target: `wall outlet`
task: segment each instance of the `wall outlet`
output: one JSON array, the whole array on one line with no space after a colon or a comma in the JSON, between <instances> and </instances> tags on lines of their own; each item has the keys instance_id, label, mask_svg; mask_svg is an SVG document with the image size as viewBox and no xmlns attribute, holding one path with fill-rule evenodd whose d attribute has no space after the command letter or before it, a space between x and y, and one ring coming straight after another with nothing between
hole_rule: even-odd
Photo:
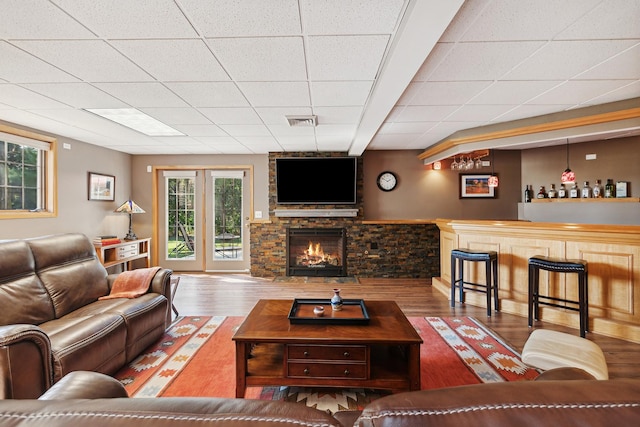
<instances>
[{"instance_id":1,"label":"wall outlet","mask_svg":"<svg viewBox=\"0 0 640 427\"><path fill-rule=\"evenodd\" d=\"M263 216L263 212L261 211L254 211L254 218L257 219L262 219Z\"/></svg>"},{"instance_id":2,"label":"wall outlet","mask_svg":"<svg viewBox=\"0 0 640 427\"><path fill-rule=\"evenodd\" d=\"M71 144L69 143L63 143L63 149L70 150L71 150Z\"/></svg>"}]
</instances>

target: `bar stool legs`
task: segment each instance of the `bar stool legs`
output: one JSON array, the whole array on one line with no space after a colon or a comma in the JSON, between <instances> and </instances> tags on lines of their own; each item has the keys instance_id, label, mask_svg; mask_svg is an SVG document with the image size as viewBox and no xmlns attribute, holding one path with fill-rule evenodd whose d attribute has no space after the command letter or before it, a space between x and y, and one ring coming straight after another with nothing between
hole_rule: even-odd
<instances>
[{"instance_id":1,"label":"bar stool legs","mask_svg":"<svg viewBox=\"0 0 640 427\"><path fill-rule=\"evenodd\" d=\"M459 288L459 297L460 303L464 303L465 299L464 290L486 293L486 298L487 316L491 317L492 293L493 297L495 311L499 311L498 279L497 276L497 252L493 251L478 251L467 249L455 249L451 251L451 307L455 307L455 299L456 288ZM464 281L464 261L485 262L485 269L486 285Z\"/></svg>"},{"instance_id":2,"label":"bar stool legs","mask_svg":"<svg viewBox=\"0 0 640 427\"><path fill-rule=\"evenodd\" d=\"M533 320L539 320L539 306L540 304L577 311L579 312L579 322L580 336L584 338L588 328L588 265L586 260L573 260L559 259L540 256L535 256L528 259L528 277L529 281L528 306L528 323L529 327L533 327ZM578 274L578 301L548 296L539 294L539 271L541 270L562 273L574 273Z\"/></svg>"}]
</instances>

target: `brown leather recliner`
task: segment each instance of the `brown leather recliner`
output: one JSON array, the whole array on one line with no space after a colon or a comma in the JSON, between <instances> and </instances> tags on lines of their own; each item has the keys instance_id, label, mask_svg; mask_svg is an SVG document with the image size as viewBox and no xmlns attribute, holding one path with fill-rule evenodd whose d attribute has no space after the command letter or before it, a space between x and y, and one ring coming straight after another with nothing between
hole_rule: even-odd
<instances>
[{"instance_id":1,"label":"brown leather recliner","mask_svg":"<svg viewBox=\"0 0 640 427\"><path fill-rule=\"evenodd\" d=\"M171 319L171 295L169 283L171 270L162 269L156 273L146 294L134 299L119 298L99 301L99 297L108 295L116 275L109 275L98 259L92 242L82 234L73 233L0 243L0 398L36 398L67 373L77 370L86 370L111 374L132 360L164 333Z\"/></svg>"}]
</instances>

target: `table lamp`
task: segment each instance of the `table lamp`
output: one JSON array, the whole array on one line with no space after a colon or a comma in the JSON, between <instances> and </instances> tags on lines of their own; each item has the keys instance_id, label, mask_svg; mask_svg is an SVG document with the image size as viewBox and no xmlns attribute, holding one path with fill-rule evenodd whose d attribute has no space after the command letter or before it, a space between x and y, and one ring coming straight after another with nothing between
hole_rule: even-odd
<instances>
[{"instance_id":1,"label":"table lamp","mask_svg":"<svg viewBox=\"0 0 640 427\"><path fill-rule=\"evenodd\" d=\"M141 208L134 202L132 200L128 200L125 202L114 211L116 212L125 213L129 214L129 225L128 234L124 238L124 240L137 240L137 236L133 233L132 226L132 214L145 213L145 211Z\"/></svg>"}]
</instances>

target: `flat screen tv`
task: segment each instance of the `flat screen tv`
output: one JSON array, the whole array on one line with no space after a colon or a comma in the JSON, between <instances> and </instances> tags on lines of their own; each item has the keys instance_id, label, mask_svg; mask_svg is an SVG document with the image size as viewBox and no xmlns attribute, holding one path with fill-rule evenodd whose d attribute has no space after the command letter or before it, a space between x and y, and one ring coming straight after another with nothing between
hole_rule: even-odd
<instances>
[{"instance_id":1,"label":"flat screen tv","mask_svg":"<svg viewBox=\"0 0 640 427\"><path fill-rule=\"evenodd\" d=\"M276 158L276 195L278 204L356 204L357 157L350 157L302 158Z\"/></svg>"}]
</instances>

